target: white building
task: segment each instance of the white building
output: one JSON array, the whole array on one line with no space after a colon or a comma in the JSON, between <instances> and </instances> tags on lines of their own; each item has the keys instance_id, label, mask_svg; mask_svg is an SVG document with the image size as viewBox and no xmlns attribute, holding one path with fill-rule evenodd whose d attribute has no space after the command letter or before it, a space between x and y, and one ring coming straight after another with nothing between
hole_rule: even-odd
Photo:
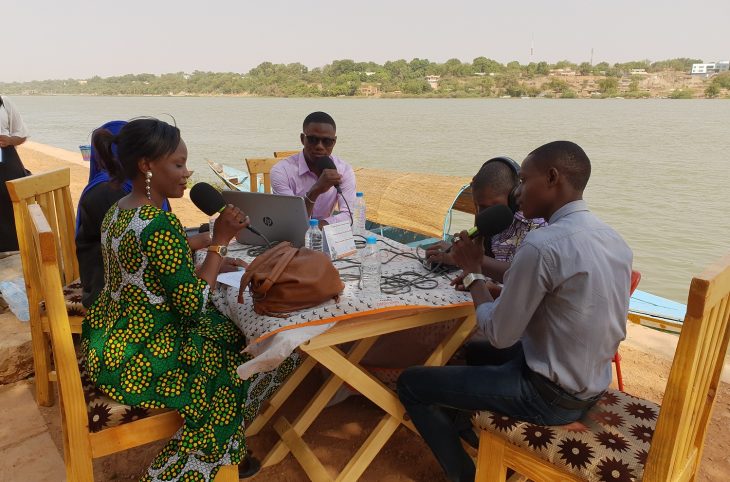
<instances>
[{"instance_id":1,"label":"white building","mask_svg":"<svg viewBox=\"0 0 730 482\"><path fill-rule=\"evenodd\" d=\"M706 76L718 73L725 72L730 70L730 61L719 61L717 62L711 63L693 64L691 72L692 75L704 75Z\"/></svg>"}]
</instances>

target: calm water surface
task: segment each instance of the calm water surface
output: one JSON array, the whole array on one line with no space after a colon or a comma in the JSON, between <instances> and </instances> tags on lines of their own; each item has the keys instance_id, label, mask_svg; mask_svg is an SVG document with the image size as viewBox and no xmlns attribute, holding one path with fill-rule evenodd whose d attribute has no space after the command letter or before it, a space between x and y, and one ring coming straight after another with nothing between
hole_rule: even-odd
<instances>
[{"instance_id":1,"label":"calm water surface","mask_svg":"<svg viewBox=\"0 0 730 482\"><path fill-rule=\"evenodd\" d=\"M195 180L212 179L204 160L209 159L241 167L245 157L267 157L275 150L298 149L302 119L313 110L329 111L338 124L338 143L334 152L356 166L471 176L488 157L507 154L520 162L532 149L551 140L566 139L579 143L592 159L593 171L585 197L593 210L621 233L634 250L635 268L642 272L641 289L685 303L690 277L730 250L730 166L728 153L730 133L730 101L489 99L485 100L409 99L390 100L358 99L184 98L76 97L14 97L35 141L76 151L79 144L89 143L91 130L108 120L150 115L165 118L165 114L173 115L188 146L190 167L196 170Z\"/></svg>"}]
</instances>

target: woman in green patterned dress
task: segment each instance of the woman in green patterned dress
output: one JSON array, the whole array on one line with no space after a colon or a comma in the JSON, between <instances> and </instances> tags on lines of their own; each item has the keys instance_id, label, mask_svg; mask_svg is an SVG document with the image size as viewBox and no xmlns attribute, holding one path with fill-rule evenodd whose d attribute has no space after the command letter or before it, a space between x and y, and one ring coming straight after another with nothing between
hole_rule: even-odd
<instances>
[{"instance_id":1,"label":"woman in green patterned dress","mask_svg":"<svg viewBox=\"0 0 730 482\"><path fill-rule=\"evenodd\" d=\"M96 130L91 143L114 181L132 180L133 190L108 211L102 225L102 248L106 286L88 312L83 325L83 340L88 372L95 385L121 404L151 408L173 408L183 416L184 424L153 462L143 480L210 481L222 465L239 464L241 472L249 471L255 460L247 459L242 420L248 384L237 376L236 369L243 361L240 351L246 345L242 333L209 303L208 296L224 261L217 248L227 245L238 231L247 226L248 218L238 209L229 204L216 220L213 238L205 260L196 270L183 228L175 215L161 210L163 199L182 197L191 173L186 167L187 151L178 128L156 119L145 118L131 121L115 136L105 130Z\"/></svg>"}]
</instances>

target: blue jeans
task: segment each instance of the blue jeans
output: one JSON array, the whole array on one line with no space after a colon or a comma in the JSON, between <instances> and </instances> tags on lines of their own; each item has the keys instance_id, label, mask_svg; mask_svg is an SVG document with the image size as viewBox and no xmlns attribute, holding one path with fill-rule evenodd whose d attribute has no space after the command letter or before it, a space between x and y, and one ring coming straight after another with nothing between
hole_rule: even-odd
<instances>
[{"instance_id":1,"label":"blue jeans","mask_svg":"<svg viewBox=\"0 0 730 482\"><path fill-rule=\"evenodd\" d=\"M496 366L474 366L412 367L405 370L398 379L397 388L399 397L416 427L433 452L449 480L457 482L473 482L475 474L475 465L460 443L460 426L449 413L449 408L466 411L491 410L522 420L541 425L560 425L570 423L581 418L589 408L568 410L558 405L562 399L577 400L565 392L556 393L553 400L544 400L529 380L529 369L526 364L523 353L520 349L513 359L504 364Z\"/></svg>"}]
</instances>

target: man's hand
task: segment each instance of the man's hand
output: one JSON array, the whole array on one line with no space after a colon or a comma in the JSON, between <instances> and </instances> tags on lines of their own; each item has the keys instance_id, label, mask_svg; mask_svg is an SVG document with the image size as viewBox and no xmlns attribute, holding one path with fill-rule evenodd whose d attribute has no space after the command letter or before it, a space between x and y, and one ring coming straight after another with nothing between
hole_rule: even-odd
<instances>
[{"instance_id":1,"label":"man's hand","mask_svg":"<svg viewBox=\"0 0 730 482\"><path fill-rule=\"evenodd\" d=\"M324 169L319 178L315 183L310 190L310 198L315 199L311 196L318 196L328 191L332 187L341 183L342 181L342 177L336 169Z\"/></svg>"},{"instance_id":2,"label":"man's hand","mask_svg":"<svg viewBox=\"0 0 730 482\"><path fill-rule=\"evenodd\" d=\"M4 148L12 145L10 136L4 135L0 135L0 147Z\"/></svg>"},{"instance_id":3,"label":"man's hand","mask_svg":"<svg viewBox=\"0 0 730 482\"><path fill-rule=\"evenodd\" d=\"M437 264L448 265L455 265L453 254L444 252L452 245L444 241L440 241L427 248L425 253L426 261L433 265Z\"/></svg>"},{"instance_id":4,"label":"man's hand","mask_svg":"<svg viewBox=\"0 0 730 482\"><path fill-rule=\"evenodd\" d=\"M484 247L480 236L473 239L469 238L467 231L465 230L458 234L454 241L454 244L451 250L451 254L455 264L459 267L466 273L482 273L482 259L484 256Z\"/></svg>"}]
</instances>

